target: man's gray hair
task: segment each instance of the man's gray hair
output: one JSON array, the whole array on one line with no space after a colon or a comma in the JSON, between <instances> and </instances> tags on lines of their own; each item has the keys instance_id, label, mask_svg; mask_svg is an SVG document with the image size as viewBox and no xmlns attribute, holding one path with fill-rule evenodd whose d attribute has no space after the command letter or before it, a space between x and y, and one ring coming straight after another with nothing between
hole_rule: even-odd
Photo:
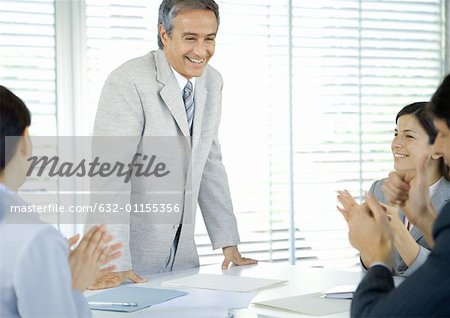
<instances>
[{"instance_id":1,"label":"man's gray hair","mask_svg":"<svg viewBox=\"0 0 450 318\"><path fill-rule=\"evenodd\" d=\"M179 13L194 10L211 10L215 15L217 22L218 26L220 22L219 12L219 8L214 0L163 0L159 8L159 12L158 25L163 25L168 35L171 36L173 27L173 20ZM158 33L158 45L160 49L163 49L163 44L159 32Z\"/></svg>"}]
</instances>

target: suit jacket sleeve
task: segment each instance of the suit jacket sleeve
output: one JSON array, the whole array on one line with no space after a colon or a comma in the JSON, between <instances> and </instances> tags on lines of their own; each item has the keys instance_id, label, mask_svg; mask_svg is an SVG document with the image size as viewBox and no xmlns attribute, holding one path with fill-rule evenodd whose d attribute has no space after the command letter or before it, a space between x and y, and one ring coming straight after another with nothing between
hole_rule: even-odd
<instances>
[{"instance_id":1,"label":"suit jacket sleeve","mask_svg":"<svg viewBox=\"0 0 450 318\"><path fill-rule=\"evenodd\" d=\"M72 280L70 267L68 261L68 248L67 243L56 230L47 225L43 225L41 230L37 231L28 241L29 242L20 253L13 279L18 302L18 310L21 317L91 317L91 313L84 297L81 293L72 289Z\"/></svg>"},{"instance_id":2,"label":"suit jacket sleeve","mask_svg":"<svg viewBox=\"0 0 450 318\"><path fill-rule=\"evenodd\" d=\"M377 308L381 306L380 301L381 297L395 288L391 272L385 267L381 265L375 265L368 270L358 287L353 297L351 308L351 317L375 317L377 312L380 310Z\"/></svg>"},{"instance_id":3,"label":"suit jacket sleeve","mask_svg":"<svg viewBox=\"0 0 450 318\"><path fill-rule=\"evenodd\" d=\"M141 99L134 82L132 78L123 67L112 72L106 81L101 94L97 111L94 127L94 143L96 137L111 136L120 136L129 138L130 142L125 144L120 138L120 149L114 149L114 146L118 147L116 143L111 142L110 153L102 153L103 157L110 155L110 161L131 162L139 143L144 127L145 123ZM114 235L115 241L123 243L122 257L112 262L112 264L116 265L117 271L124 271L132 269L130 250L130 221L129 216L123 215L123 221L118 224L108 224L108 231ZM92 181L92 183L96 182L94 190L108 190L111 186L105 178L99 178ZM131 194L131 184L127 183L122 185L121 192Z\"/></svg>"},{"instance_id":4,"label":"suit jacket sleeve","mask_svg":"<svg viewBox=\"0 0 450 318\"><path fill-rule=\"evenodd\" d=\"M207 160L204 169L200 186L198 202L205 222L206 227L214 249L235 245L240 243L236 220L233 209L226 171L222 163L222 157L220 144L218 138L218 129L215 134ZM217 115L220 117L220 113Z\"/></svg>"},{"instance_id":5,"label":"suit jacket sleeve","mask_svg":"<svg viewBox=\"0 0 450 318\"><path fill-rule=\"evenodd\" d=\"M450 276L442 273L447 272L450 262L450 251L448 242L450 242L450 204L447 204L438 217L434 225L433 234L435 245L425 263L412 275L405 280L396 290L389 270L381 266L372 267L361 282L353 297L351 312L351 317L449 317L450 313Z\"/></svg>"}]
</instances>

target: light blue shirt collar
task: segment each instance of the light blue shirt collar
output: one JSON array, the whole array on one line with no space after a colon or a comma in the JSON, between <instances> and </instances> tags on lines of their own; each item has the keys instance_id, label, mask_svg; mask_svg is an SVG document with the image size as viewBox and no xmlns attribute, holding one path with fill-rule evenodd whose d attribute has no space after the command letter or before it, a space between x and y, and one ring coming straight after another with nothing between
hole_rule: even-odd
<instances>
[{"instance_id":1,"label":"light blue shirt collar","mask_svg":"<svg viewBox=\"0 0 450 318\"><path fill-rule=\"evenodd\" d=\"M0 183L0 191L12 194L16 194L17 193L13 191L7 187L2 183Z\"/></svg>"}]
</instances>

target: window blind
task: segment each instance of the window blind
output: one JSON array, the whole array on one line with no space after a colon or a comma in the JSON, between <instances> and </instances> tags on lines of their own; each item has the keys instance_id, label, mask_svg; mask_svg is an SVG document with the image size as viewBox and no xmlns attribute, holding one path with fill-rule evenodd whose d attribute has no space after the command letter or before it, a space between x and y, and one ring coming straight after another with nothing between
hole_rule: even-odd
<instances>
[{"instance_id":1,"label":"window blind","mask_svg":"<svg viewBox=\"0 0 450 318\"><path fill-rule=\"evenodd\" d=\"M84 49L86 53L86 91L84 92L86 99L88 114L84 128L86 134L92 134L93 125L98 102L102 87L107 77L111 71L130 59L144 55L157 47L157 25L159 1L135 0L126 1L114 0L86 0L85 8L86 16L85 36L86 41Z\"/></svg>"},{"instance_id":2,"label":"window blind","mask_svg":"<svg viewBox=\"0 0 450 318\"><path fill-rule=\"evenodd\" d=\"M55 85L56 81L55 70L55 37L54 0L43 0L13 1L0 0L0 83L10 89L26 103L33 115L32 120L31 135L56 135L57 130L56 121L56 92Z\"/></svg>"}]
</instances>

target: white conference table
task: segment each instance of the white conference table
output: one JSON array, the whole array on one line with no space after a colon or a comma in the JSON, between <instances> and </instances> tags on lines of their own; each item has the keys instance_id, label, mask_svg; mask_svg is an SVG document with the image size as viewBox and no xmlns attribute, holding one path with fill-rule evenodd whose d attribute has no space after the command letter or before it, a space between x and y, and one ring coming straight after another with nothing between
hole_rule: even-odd
<instances>
[{"instance_id":1,"label":"white conference table","mask_svg":"<svg viewBox=\"0 0 450 318\"><path fill-rule=\"evenodd\" d=\"M360 272L352 272L308 267L300 265L293 266L288 264L267 263L261 262L256 265L239 267L233 266L226 271L222 271L219 264L206 266L182 271L163 273L147 276L148 282L134 285L143 287L158 288L168 288L161 286L161 282L200 273L255 277L287 280L288 282L254 292L240 293L197 289L175 288L189 292L185 296L132 313L122 313L102 311L93 311L93 318L116 317L132 317L197 318L223 318L232 317L236 318L303 317L315 317L269 307L252 304L251 302L287 297L320 292L338 285L358 284L362 277ZM349 311L331 315L323 316L328 318L349 317ZM85 294L92 295L92 291Z\"/></svg>"}]
</instances>

